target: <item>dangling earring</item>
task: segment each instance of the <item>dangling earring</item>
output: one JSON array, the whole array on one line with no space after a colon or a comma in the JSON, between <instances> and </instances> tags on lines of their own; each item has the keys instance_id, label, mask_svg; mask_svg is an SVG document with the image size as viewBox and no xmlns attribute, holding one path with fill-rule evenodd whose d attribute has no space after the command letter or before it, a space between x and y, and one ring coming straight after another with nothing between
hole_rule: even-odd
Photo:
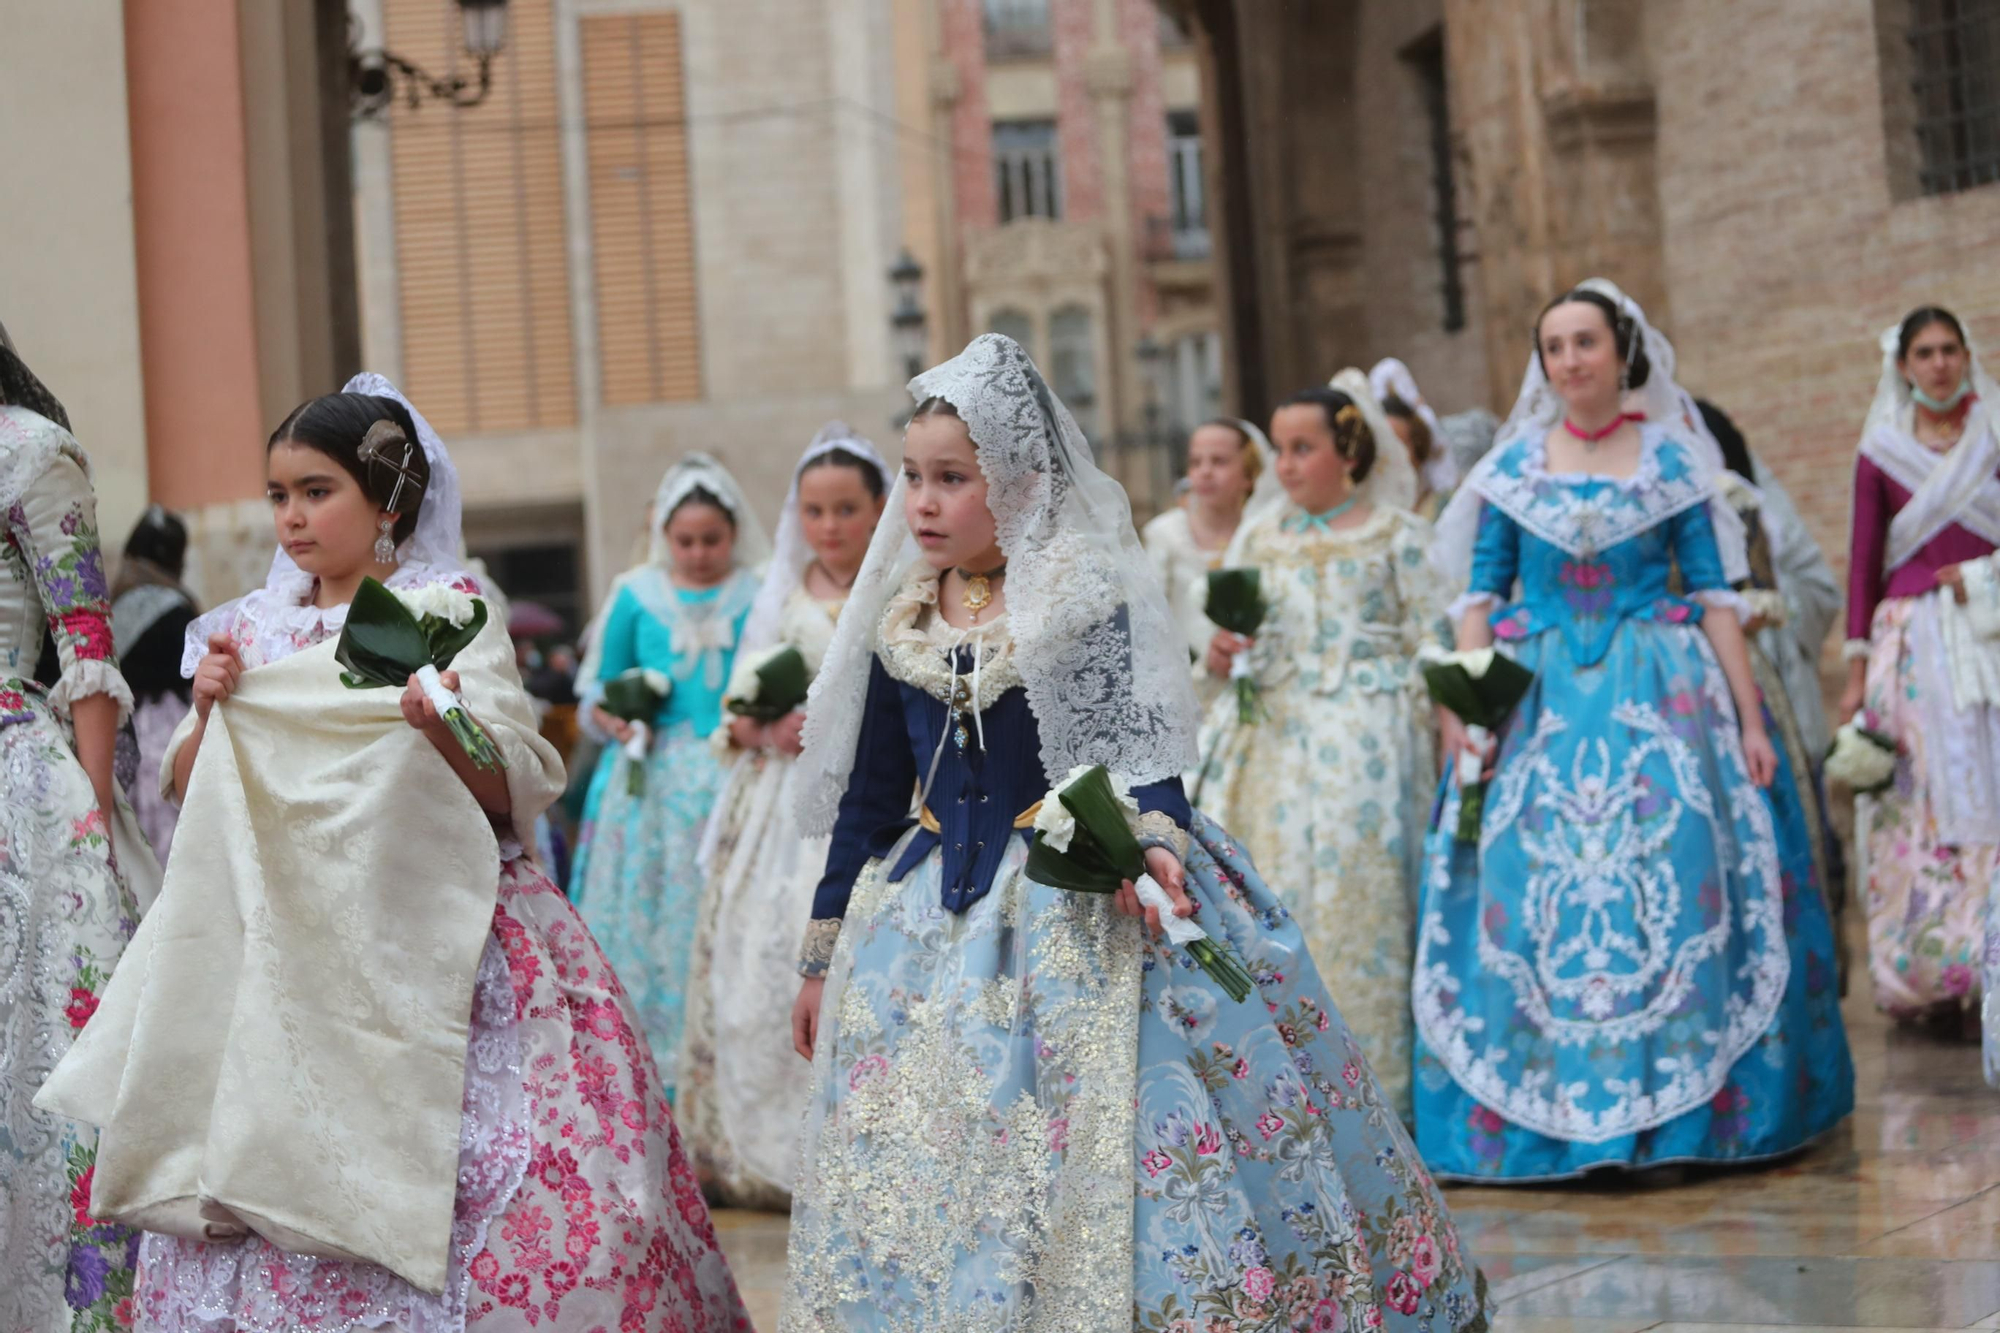
<instances>
[{"instance_id":1,"label":"dangling earring","mask_svg":"<svg viewBox=\"0 0 2000 1333\"><path fill-rule=\"evenodd\" d=\"M373 553L377 564L389 564L395 560L396 546L392 536L394 518L386 515L380 520L378 537L373 546Z\"/></svg>"}]
</instances>

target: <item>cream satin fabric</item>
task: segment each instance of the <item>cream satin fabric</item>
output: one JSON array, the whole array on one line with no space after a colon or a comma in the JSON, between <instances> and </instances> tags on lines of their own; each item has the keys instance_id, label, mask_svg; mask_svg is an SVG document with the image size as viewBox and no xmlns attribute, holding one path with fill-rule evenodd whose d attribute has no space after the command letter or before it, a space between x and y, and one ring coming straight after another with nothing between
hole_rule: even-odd
<instances>
[{"instance_id":1,"label":"cream satin fabric","mask_svg":"<svg viewBox=\"0 0 2000 1333\"><path fill-rule=\"evenodd\" d=\"M92 1213L153 1231L200 1238L210 1226L250 1227L287 1250L379 1263L427 1292L444 1286L456 1188L461 1104L474 977L493 916L501 856L490 821L432 744L402 721L396 691L343 688L330 641L243 674L236 695L213 711L192 775L163 892L125 953L91 1022L36 1099L38 1105L101 1127ZM455 663L469 707L507 757L515 826L527 827L562 791L562 762L537 733L504 630L494 624ZM169 747L166 769L192 729L191 716Z\"/></svg>"}]
</instances>

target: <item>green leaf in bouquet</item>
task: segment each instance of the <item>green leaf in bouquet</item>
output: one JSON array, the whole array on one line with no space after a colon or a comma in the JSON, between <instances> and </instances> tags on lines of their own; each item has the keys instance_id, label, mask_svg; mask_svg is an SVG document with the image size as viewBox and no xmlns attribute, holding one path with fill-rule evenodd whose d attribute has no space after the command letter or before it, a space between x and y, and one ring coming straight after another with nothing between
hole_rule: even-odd
<instances>
[{"instance_id":1,"label":"green leaf in bouquet","mask_svg":"<svg viewBox=\"0 0 2000 1333\"><path fill-rule=\"evenodd\" d=\"M440 670L447 669L459 654L474 641L487 624L488 616L487 603L482 599L474 599L472 616L464 626L455 626L445 617L425 616L420 623L428 644L428 660Z\"/></svg>"},{"instance_id":2,"label":"green leaf in bouquet","mask_svg":"<svg viewBox=\"0 0 2000 1333\"><path fill-rule=\"evenodd\" d=\"M623 721L652 722L666 698L646 681L642 671L634 670L622 673L605 682L602 703L604 710Z\"/></svg>"},{"instance_id":3,"label":"green leaf in bouquet","mask_svg":"<svg viewBox=\"0 0 2000 1333\"><path fill-rule=\"evenodd\" d=\"M731 699L726 706L731 713L769 723L783 717L804 704L811 681L803 656L796 646L786 645L758 664L754 673L758 682L757 697L752 700Z\"/></svg>"},{"instance_id":4,"label":"green leaf in bouquet","mask_svg":"<svg viewBox=\"0 0 2000 1333\"><path fill-rule=\"evenodd\" d=\"M353 597L335 656L337 662L348 669L341 677L347 688L402 687L417 668L430 661L428 642L414 615L394 593L372 578L365 578Z\"/></svg>"},{"instance_id":5,"label":"green leaf in bouquet","mask_svg":"<svg viewBox=\"0 0 2000 1333\"><path fill-rule=\"evenodd\" d=\"M1126 877L1093 849L1085 845L1085 839L1072 840L1071 851L1059 851L1047 843L1043 835L1037 834L1030 846L1024 872L1032 881L1068 891L1103 894L1117 892Z\"/></svg>"},{"instance_id":6,"label":"green leaf in bouquet","mask_svg":"<svg viewBox=\"0 0 2000 1333\"><path fill-rule=\"evenodd\" d=\"M1474 678L1462 663L1444 660L1420 660L1420 667L1432 700L1469 724L1496 730L1533 685L1534 673L1511 658L1495 650L1488 668L1482 675Z\"/></svg>"},{"instance_id":7,"label":"green leaf in bouquet","mask_svg":"<svg viewBox=\"0 0 2000 1333\"><path fill-rule=\"evenodd\" d=\"M1125 879L1134 879L1145 871L1143 851L1127 820L1126 810L1114 793L1108 771L1101 765L1094 765L1058 791L1058 798L1075 818L1079 834L1100 848L1109 864Z\"/></svg>"},{"instance_id":8,"label":"green leaf in bouquet","mask_svg":"<svg viewBox=\"0 0 2000 1333\"><path fill-rule=\"evenodd\" d=\"M1212 570L1207 576L1205 611L1207 618L1224 630L1252 637L1263 623L1268 609L1261 593L1261 571L1253 566Z\"/></svg>"}]
</instances>

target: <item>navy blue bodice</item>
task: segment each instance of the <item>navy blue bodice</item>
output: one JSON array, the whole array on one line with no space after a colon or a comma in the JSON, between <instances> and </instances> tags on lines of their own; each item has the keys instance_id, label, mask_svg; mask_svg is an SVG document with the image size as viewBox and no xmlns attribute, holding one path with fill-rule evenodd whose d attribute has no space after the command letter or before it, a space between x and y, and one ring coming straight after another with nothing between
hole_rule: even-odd
<instances>
[{"instance_id":1,"label":"navy blue bodice","mask_svg":"<svg viewBox=\"0 0 2000 1333\"><path fill-rule=\"evenodd\" d=\"M839 809L825 871L814 897L814 919L842 917L855 881L870 859L887 855L918 819L913 799L943 741L943 749L926 803L939 831L920 830L889 870L890 881L899 881L938 848L943 854L943 908L961 913L989 892L1012 837L1030 838L1032 830L1014 829L1016 818L1044 797L1053 780L1042 768L1038 729L1023 688L1006 689L982 714L984 750L969 715L960 729L945 703L919 687L893 679L878 657L873 660L852 775ZM1179 777L1133 788L1142 812L1158 810L1185 829L1192 817ZM971 674L970 648L960 649L960 671Z\"/></svg>"}]
</instances>

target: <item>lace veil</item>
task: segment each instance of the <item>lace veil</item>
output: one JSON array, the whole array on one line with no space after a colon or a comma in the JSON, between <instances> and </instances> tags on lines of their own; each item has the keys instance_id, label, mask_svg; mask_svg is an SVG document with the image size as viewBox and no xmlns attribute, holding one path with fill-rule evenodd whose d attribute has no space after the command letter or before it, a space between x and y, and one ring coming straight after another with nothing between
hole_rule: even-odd
<instances>
[{"instance_id":1,"label":"lace veil","mask_svg":"<svg viewBox=\"0 0 2000 1333\"><path fill-rule=\"evenodd\" d=\"M1459 481L1458 467L1445 438L1443 425L1438 415L1424 398L1409 368L1399 359L1391 357L1380 361L1369 371L1369 385L1379 403L1392 394L1410 407L1429 429L1433 442L1432 455L1423 468L1423 483L1434 493L1450 492Z\"/></svg>"},{"instance_id":2,"label":"lace veil","mask_svg":"<svg viewBox=\"0 0 2000 1333\"><path fill-rule=\"evenodd\" d=\"M785 606L814 557L798 514L800 476L817 461L835 450L844 450L871 465L882 479L886 494L891 471L872 443L841 422L833 420L824 425L809 444L796 465L779 520L775 550L743 631L739 651L761 649L776 641ZM885 505L884 521L891 521ZM892 521L901 524L899 513Z\"/></svg>"},{"instance_id":3,"label":"lace veil","mask_svg":"<svg viewBox=\"0 0 2000 1333\"><path fill-rule=\"evenodd\" d=\"M649 510L649 564L664 568L670 563L670 551L663 527L676 506L698 487L717 497L735 521L734 565L739 568L757 568L770 558L769 537L733 475L722 463L702 451L688 453L663 476Z\"/></svg>"},{"instance_id":4,"label":"lace veil","mask_svg":"<svg viewBox=\"0 0 2000 1333\"><path fill-rule=\"evenodd\" d=\"M392 589L415 588L466 576L462 550L462 495L458 475L440 437L410 401L382 375L366 371L349 380L340 392L379 396L401 402L413 419L430 471L414 531L397 549L398 567L385 584ZM310 605L315 578L301 569L280 546L263 587L194 619L186 634L181 670L189 678L206 652L209 636L234 628L240 639L247 633L269 663L292 653L304 636L331 631L344 623L346 607L322 609Z\"/></svg>"},{"instance_id":5,"label":"lace veil","mask_svg":"<svg viewBox=\"0 0 2000 1333\"><path fill-rule=\"evenodd\" d=\"M1881 371L1858 448L1911 493L1911 499L1891 522L1884 571L1899 567L1946 525L1956 521L2000 542L2000 500L1995 500L1993 479L2000 462L2000 385L1982 368L1977 348L1967 334L1968 373L1976 399L1969 412L1958 443L1940 459L1913 437L1913 391L1897 365L1901 324L1887 328L1880 337Z\"/></svg>"},{"instance_id":6,"label":"lace veil","mask_svg":"<svg viewBox=\"0 0 2000 1333\"><path fill-rule=\"evenodd\" d=\"M1096 466L1084 435L1022 348L1004 335L986 334L974 340L958 357L911 380L910 391L918 403L935 396L953 404L975 444L1008 573L1007 604L1016 660L1040 735L1043 769L1058 777L1079 764L1101 763L1134 782L1158 781L1181 773L1195 763L1197 707L1182 642L1161 587L1135 533L1124 489ZM830 831L853 767L879 619L918 552L901 515L906 485L900 475L809 699L801 764L800 823L808 834Z\"/></svg>"},{"instance_id":7,"label":"lace veil","mask_svg":"<svg viewBox=\"0 0 2000 1333\"><path fill-rule=\"evenodd\" d=\"M1543 371L1539 355L1531 348L1519 395L1492 448L1473 469L1438 519L1431 561L1451 582L1454 593L1464 591L1470 584L1473 551L1484 502L1483 486L1506 446L1524 437L1539 441L1564 418L1565 404ZM1643 416L1648 423L1670 427L1675 437L1690 447L1694 463L1712 482L1726 470L1721 449L1706 427L1692 397L1676 380L1676 354L1671 342L1648 321L1641 306L1607 279L1593 278L1578 285L1580 290L1600 292L1633 323L1650 366L1646 384L1626 395L1626 410ZM1717 492L1707 504L1727 579L1733 584L1749 575L1742 516Z\"/></svg>"}]
</instances>

